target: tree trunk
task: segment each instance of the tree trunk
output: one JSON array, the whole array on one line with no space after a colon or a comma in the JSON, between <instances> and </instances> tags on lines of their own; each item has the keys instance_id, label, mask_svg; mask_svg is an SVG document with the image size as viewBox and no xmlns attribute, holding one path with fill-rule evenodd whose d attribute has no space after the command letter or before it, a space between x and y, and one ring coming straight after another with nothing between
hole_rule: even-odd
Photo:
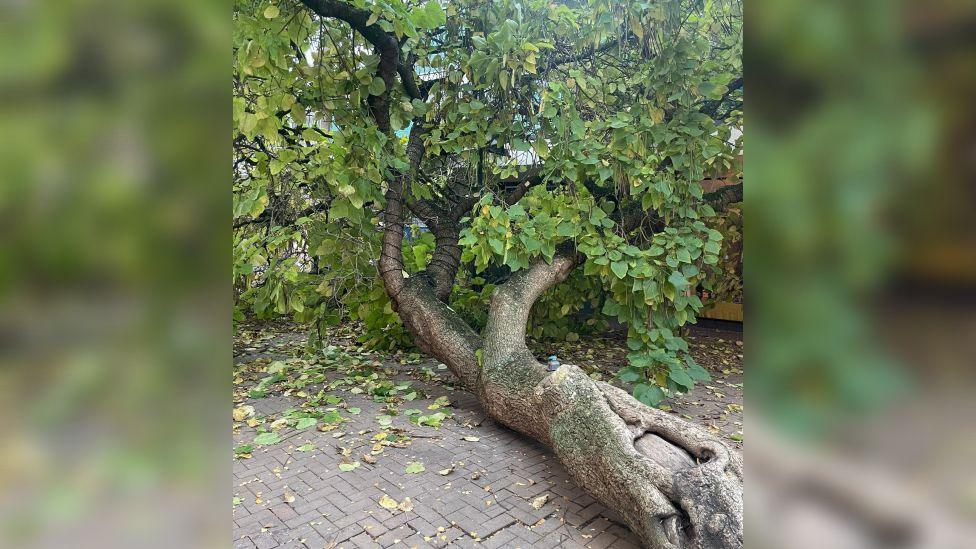
<instances>
[{"instance_id":1,"label":"tree trunk","mask_svg":"<svg viewBox=\"0 0 976 549\"><path fill-rule=\"evenodd\" d=\"M648 548L737 548L743 546L742 468L740 456L729 446L700 427L644 405L619 388L590 379L577 365L563 365L553 373L537 361L526 346L525 331L531 305L544 291L566 278L576 262L572 257L558 257L550 264L539 262L497 287L492 297L488 323L482 336L475 333L444 303L437 299L430 281L422 275L403 280L395 302L400 316L422 350L443 361L476 396L492 418L551 447L574 480L587 492L620 515Z\"/></svg>"},{"instance_id":2,"label":"tree trunk","mask_svg":"<svg viewBox=\"0 0 976 549\"><path fill-rule=\"evenodd\" d=\"M378 267L393 305L419 349L443 361L470 391L474 392L489 415L500 423L549 445L572 477L584 490L620 515L648 548L662 549L695 548L702 549L739 548L743 547L742 459L732 448L700 427L643 404L616 387L590 379L578 366L562 365L553 373L535 359L526 344L526 326L532 305L543 292L566 279L578 261L575 253L560 254L550 263L537 261L494 289L484 335L476 334L446 303L445 282L452 284L456 272L422 272L408 278L403 270L402 247L406 185L413 180L424 154L423 125L416 120L407 144L408 170L388 180L382 251Z\"/></svg>"}]
</instances>

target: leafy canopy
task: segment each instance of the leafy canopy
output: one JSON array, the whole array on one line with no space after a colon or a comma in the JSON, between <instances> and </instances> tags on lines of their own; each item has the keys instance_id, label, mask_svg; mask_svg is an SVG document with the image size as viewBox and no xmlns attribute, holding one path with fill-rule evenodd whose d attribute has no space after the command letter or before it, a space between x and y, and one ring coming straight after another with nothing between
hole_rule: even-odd
<instances>
[{"instance_id":1,"label":"leafy canopy","mask_svg":"<svg viewBox=\"0 0 976 549\"><path fill-rule=\"evenodd\" d=\"M722 234L711 227L715 214L698 183L706 176L734 171L740 141L731 136L741 125L741 5L734 1L606 1L556 2L544 0L460 1L308 1L368 14L358 30L341 17L321 17L301 2L237 1L235 10L234 117L234 279L239 309L247 307L259 315L289 314L322 326L346 317L365 321L364 342L380 347L408 342L376 273L385 190L392 177L410 170L406 145L411 134L426 146L406 195L416 217L403 247L407 274L425 269L436 242L420 221L425 215L448 216L453 208L464 208L460 223L461 267L450 302L475 327L482 323L491 286L535 260L550 260L569 244L586 259L569 280L543 297L534 309L530 335L572 339L612 318L626 325L631 353L619 377L635 384L636 397L654 405L668 393L685 391L708 374L693 361L679 332L703 306L694 288L709 284L721 251ZM396 78L383 78L380 51L369 38L381 32L397 39L400 69ZM389 130L377 121L375 108L384 101L388 104ZM575 313L592 309L587 321Z\"/></svg>"}]
</instances>

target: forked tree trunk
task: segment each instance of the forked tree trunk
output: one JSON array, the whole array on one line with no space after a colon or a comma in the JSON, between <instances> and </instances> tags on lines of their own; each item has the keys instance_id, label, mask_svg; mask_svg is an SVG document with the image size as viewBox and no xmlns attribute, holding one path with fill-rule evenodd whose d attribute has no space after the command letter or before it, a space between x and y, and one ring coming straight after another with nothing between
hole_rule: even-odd
<instances>
[{"instance_id":1,"label":"forked tree trunk","mask_svg":"<svg viewBox=\"0 0 976 549\"><path fill-rule=\"evenodd\" d=\"M729 446L696 426L642 404L617 388L592 380L576 366L564 365L551 374L532 355L525 344L525 331L530 309L539 295L568 276L576 261L570 256L557 257L550 265L539 261L494 290L486 333L479 337L446 303L460 261L455 222L474 203L456 204L453 212L442 212L449 222L437 227L437 248L428 271L407 279L401 253L405 211L404 192L419 168L424 154L425 119L419 116L413 122L406 150L408 168L387 180L383 243L378 268L392 302L419 348L444 362L477 397L493 419L551 446L572 477L590 494L621 515L646 546L654 548L742 548L742 470L740 457ZM380 59L375 73L385 81L385 92L368 97L369 111L379 131L392 138L388 97L398 74L409 97L424 100L427 92L416 84L412 69L401 62L398 40L379 25L369 25L370 12L339 0L302 0L313 11L323 17L343 20L371 43ZM525 182L507 200L511 205L529 188Z\"/></svg>"},{"instance_id":2,"label":"forked tree trunk","mask_svg":"<svg viewBox=\"0 0 976 549\"><path fill-rule=\"evenodd\" d=\"M424 274L399 281L396 302L399 314L420 348L444 362L476 396L492 418L551 447L574 480L587 492L620 515L648 548L738 548L743 546L742 465L739 453L701 428L662 411L644 405L619 388L590 379L578 366L564 365L551 374L530 352L525 341L526 324L532 304L545 290L565 279L575 264L572 258L558 257L550 264L539 262L496 288L491 300L488 323L483 335L476 334L444 303L436 298L432 284Z\"/></svg>"},{"instance_id":3,"label":"forked tree trunk","mask_svg":"<svg viewBox=\"0 0 976 549\"><path fill-rule=\"evenodd\" d=\"M649 549L696 548L702 549L739 548L743 546L742 462L737 451L696 425L645 405L618 388L591 379L577 366L563 365L550 374L526 346L526 326L532 305L543 292L566 279L576 264L575 253L559 255L550 263L538 261L493 290L487 324L482 336L476 333L447 305L444 287L453 284L454 273L429 270L407 278L403 270L402 251L405 183L410 181L424 153L421 126L414 126L406 150L412 171L393 178L387 186L383 244L378 268L395 309L420 349L444 362L469 390L475 393L488 414L498 422L549 445L575 481L591 495L619 514Z\"/></svg>"}]
</instances>

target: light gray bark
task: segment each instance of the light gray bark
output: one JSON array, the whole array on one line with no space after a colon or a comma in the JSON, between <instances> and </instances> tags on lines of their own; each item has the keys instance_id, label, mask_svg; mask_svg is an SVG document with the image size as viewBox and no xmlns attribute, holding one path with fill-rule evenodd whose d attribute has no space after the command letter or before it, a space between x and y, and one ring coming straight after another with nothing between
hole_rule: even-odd
<instances>
[{"instance_id":1,"label":"light gray bark","mask_svg":"<svg viewBox=\"0 0 976 549\"><path fill-rule=\"evenodd\" d=\"M422 277L405 279L397 298L397 310L421 349L443 361L479 399L489 415L500 423L549 445L575 481L591 495L619 514L648 548L739 548L743 547L742 462L737 451L696 425L641 403L619 388L590 379L578 366L564 365L550 373L526 347L525 332L531 306L544 291L567 278L575 263L571 257L558 257L550 264L540 262L513 275L509 281L496 288L491 301L488 323L482 335L475 334L447 305L438 300L429 281Z\"/></svg>"}]
</instances>

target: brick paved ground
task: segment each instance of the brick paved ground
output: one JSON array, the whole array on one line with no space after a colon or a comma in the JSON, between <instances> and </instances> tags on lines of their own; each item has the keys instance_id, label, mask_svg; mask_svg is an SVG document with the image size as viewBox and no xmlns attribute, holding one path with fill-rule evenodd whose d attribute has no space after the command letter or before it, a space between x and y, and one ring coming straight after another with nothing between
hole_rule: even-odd
<instances>
[{"instance_id":1,"label":"brick paved ground","mask_svg":"<svg viewBox=\"0 0 976 549\"><path fill-rule=\"evenodd\" d=\"M281 429L282 443L254 449L251 459L234 460L234 547L268 549L276 547L342 548L367 547L594 547L637 547L637 540L615 515L581 491L547 449L487 419L472 395L450 386L450 373L426 382L418 380L419 367L436 367L436 361L409 366L397 365L397 379L408 379L428 397L410 402L408 407L425 411L441 395L449 397L453 415L438 428L414 426L404 415L395 416L391 427L401 429L412 438L405 448L387 447L373 465L364 462L351 472L339 471L342 448L350 449L353 459L369 453L374 435L385 428L375 421L382 405L363 395L339 393L348 407L362 408L360 415L347 415L350 421L334 431ZM246 401L261 415L277 415L302 403L298 398L274 395ZM239 355L238 363L264 356L282 358L281 343L276 351L272 339L269 349ZM409 496L413 509L389 511L378 504L384 493L399 503ZM257 431L244 425L234 435L235 446L252 440ZM421 461L427 469L419 474L405 474L407 463ZM300 445L314 443L315 451L298 451ZM290 333L283 337L293 343L303 336ZM546 503L537 509L532 504L547 495ZM438 473L451 468L448 475Z\"/></svg>"}]
</instances>

